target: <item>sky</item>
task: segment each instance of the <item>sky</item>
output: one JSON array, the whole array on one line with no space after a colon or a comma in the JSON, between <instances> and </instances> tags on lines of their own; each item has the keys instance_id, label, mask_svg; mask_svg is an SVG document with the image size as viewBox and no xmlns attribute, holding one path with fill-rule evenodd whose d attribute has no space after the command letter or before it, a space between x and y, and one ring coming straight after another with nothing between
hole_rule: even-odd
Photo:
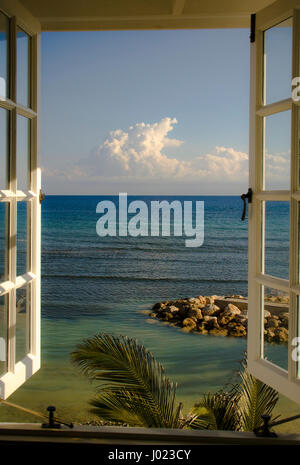
<instances>
[{"instance_id":1,"label":"sky","mask_svg":"<svg viewBox=\"0 0 300 465\"><path fill-rule=\"evenodd\" d=\"M248 188L249 102L249 31L245 29L221 30L56 32L42 32L42 123L41 144L44 191L48 194L116 194L121 191L130 194L167 194L171 195L240 194ZM280 147L280 153L284 153L284 147ZM277 130L273 123L273 133Z\"/></svg>"}]
</instances>

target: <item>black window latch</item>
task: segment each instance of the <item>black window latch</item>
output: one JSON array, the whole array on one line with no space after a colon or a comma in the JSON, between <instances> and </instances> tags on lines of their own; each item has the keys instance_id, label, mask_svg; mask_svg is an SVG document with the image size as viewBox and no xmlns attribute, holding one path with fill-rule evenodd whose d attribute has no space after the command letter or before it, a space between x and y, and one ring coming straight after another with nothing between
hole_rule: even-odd
<instances>
[{"instance_id":1,"label":"black window latch","mask_svg":"<svg viewBox=\"0 0 300 465\"><path fill-rule=\"evenodd\" d=\"M58 429L63 425L70 427L68 428L73 428L73 424L71 423L69 424L57 419L58 418L54 418L54 413L56 409L54 406L50 406L46 409L49 413L49 418L48 423L43 423L41 428Z\"/></svg>"},{"instance_id":2,"label":"black window latch","mask_svg":"<svg viewBox=\"0 0 300 465\"><path fill-rule=\"evenodd\" d=\"M241 198L243 201L243 210L241 218L241 221L243 221L245 220L246 212L246 199L248 199L248 203L250 203L252 202L252 198L253 192L251 188L249 188L247 194L243 194L242 193Z\"/></svg>"}]
</instances>

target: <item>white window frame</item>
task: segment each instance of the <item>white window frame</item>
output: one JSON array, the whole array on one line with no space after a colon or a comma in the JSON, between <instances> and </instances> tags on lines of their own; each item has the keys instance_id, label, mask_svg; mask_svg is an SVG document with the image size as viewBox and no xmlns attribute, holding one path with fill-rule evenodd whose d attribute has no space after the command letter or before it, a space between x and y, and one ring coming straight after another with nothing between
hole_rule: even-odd
<instances>
[{"instance_id":1,"label":"white window frame","mask_svg":"<svg viewBox=\"0 0 300 465\"><path fill-rule=\"evenodd\" d=\"M0 379L0 396L3 400L8 397L40 368L40 308L41 304L40 289L40 283L41 267L40 263L41 249L41 213L40 200L41 178L39 161L38 136L39 77L40 37L40 23L34 18L15 0L0 0L0 9L9 19L10 23L9 46L9 98L0 98L0 106L8 111L10 115L9 141L10 175L8 189L0 190L0 201L10 203L10 215L8 229L8 242L9 246L8 259L8 280L0 283L0 296L8 294L7 337L7 371ZM17 26L30 36L30 74L30 107L25 107L17 103L17 73L16 40ZM16 173L17 127L17 120L18 114L30 120L30 172L31 182L30 189L26 191L17 190ZM16 262L17 206L19 201L25 201L29 207L31 219L30 226L30 232L27 236L27 250L30 250L30 268L24 275L16 276ZM29 336L27 343L29 353L20 361L16 362L16 290L30 284L30 313L27 317L27 328Z\"/></svg>"},{"instance_id":2,"label":"white window frame","mask_svg":"<svg viewBox=\"0 0 300 465\"><path fill-rule=\"evenodd\" d=\"M298 267L299 263L298 237L299 232L298 221L298 207L300 199L299 178L299 102L294 102L291 97L268 105L263 101L264 69L264 51L263 39L264 31L290 17L293 18L293 34L292 77L300 76L299 50L300 46L300 0L295 0L279 1L260 11L256 15L255 41L251 43L250 60L250 133L249 156L249 185L253 191L253 197L252 202L249 206L248 283L249 300L248 325L248 367L252 374L296 402L300 403L300 391L299 364L292 360L292 340L299 335L298 298L300 291ZM291 110L291 143L290 190L264 190L263 169L263 145L264 117L281 112L287 110ZM289 281L264 274L264 235L262 206L264 201L288 201L290 206L290 248ZM261 293L261 286L271 287L288 293L290 300L289 315L288 372L264 358L263 350L264 344L264 297Z\"/></svg>"},{"instance_id":3,"label":"white window frame","mask_svg":"<svg viewBox=\"0 0 300 465\"><path fill-rule=\"evenodd\" d=\"M291 340L298 335L297 320L297 298L300 294L298 275L298 203L300 199L300 192L296 181L299 165L296 155L298 150L298 138L299 108L290 98L272 105L264 105L261 99L262 74L263 30L280 22L290 16L294 16L294 47L299 47L299 35L300 19L299 14L300 0L280 0L256 14L256 40L251 44L250 109L250 186L254 192L253 201L249 209L249 316L248 339L248 367L253 374L295 401L300 402L300 381L297 377L297 365L290 358L288 373L262 358L262 327L260 285L264 285L274 287L290 293L289 355L291 355ZM0 283L0 295L9 294L8 337L8 372L0 378L0 396L5 399L10 395L40 368L40 286L41 222L40 199L41 178L38 157L38 115L40 36L40 23L27 12L17 0L0 0L0 10L10 18L12 27L10 51L10 63L11 94L9 99L0 99L0 107L11 111L10 150L11 161L15 161L16 149L16 123L17 115L21 115L31 120L32 184L31 189L25 192L17 191L15 182L11 182L9 189L0 191L0 201L9 201L12 208L9 237L10 245L9 255L10 265L8 281ZM291 187L289 191L264 191L262 187L261 167L262 151L262 117L291 108L292 116L291 172ZM262 273L260 259L262 248L260 205L262 200L288 200L291 206L290 281L271 277ZM16 31L17 25L32 37L31 85L32 97L32 108L26 108L16 103ZM21 276L16 276L16 204L23 199L32 203L32 229L31 240L32 266L29 272ZM16 289L30 283L32 287L30 330L30 351L22 361L15 363L15 355ZM293 76L300 76L298 53L293 53Z\"/></svg>"}]
</instances>

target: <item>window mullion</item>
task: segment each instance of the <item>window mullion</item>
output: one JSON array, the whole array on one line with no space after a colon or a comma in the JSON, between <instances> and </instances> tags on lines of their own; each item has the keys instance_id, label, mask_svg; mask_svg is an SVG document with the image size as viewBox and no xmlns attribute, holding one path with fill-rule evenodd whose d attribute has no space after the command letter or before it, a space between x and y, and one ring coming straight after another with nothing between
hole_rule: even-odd
<instances>
[{"instance_id":1,"label":"window mullion","mask_svg":"<svg viewBox=\"0 0 300 465\"><path fill-rule=\"evenodd\" d=\"M293 103L292 107L291 136L291 166L290 170L291 174L290 186L292 198L290 206L291 211L290 218L290 268L289 272L290 276L290 310L289 333L289 377L292 381L298 377L298 371L299 362L292 361L292 342L295 337L299 336L298 295L293 292L293 288L299 284L299 206L298 199L294 195L299 189L299 126L299 107ZM293 42L292 65L292 78L299 76L300 72L299 51L300 29L300 14L299 10L295 10L293 20Z\"/></svg>"},{"instance_id":2,"label":"window mullion","mask_svg":"<svg viewBox=\"0 0 300 465\"><path fill-rule=\"evenodd\" d=\"M30 332L30 351L36 358L36 363L40 364L40 312L36 310L40 307L41 291L40 292L41 285L40 277L41 273L41 265L40 261L41 251L41 206L39 196L41 188L41 171L39 166L38 153L38 116L31 121L31 144L30 148L31 170L31 190L36 196L31 202L31 259L31 270L37 278L31 285L31 309ZM31 102L33 110L38 114L38 98L39 94L40 70L38 65L40 52L40 36L34 35L31 41L31 77Z\"/></svg>"},{"instance_id":3,"label":"window mullion","mask_svg":"<svg viewBox=\"0 0 300 465\"><path fill-rule=\"evenodd\" d=\"M8 269L8 278L12 283L16 284L16 255L17 209L17 203L15 198L10 199L10 211L8 236L9 246ZM9 292L8 315L8 342L7 346L8 354L8 372L14 372L15 368L15 338L16 316L16 290L12 288ZM16 124L17 113L15 108L10 110L10 152L9 175L9 188L15 195L17 190L16 171L16 151L17 147L16 134L17 129ZM12 101L16 101L16 21L13 17L10 21L10 97Z\"/></svg>"}]
</instances>

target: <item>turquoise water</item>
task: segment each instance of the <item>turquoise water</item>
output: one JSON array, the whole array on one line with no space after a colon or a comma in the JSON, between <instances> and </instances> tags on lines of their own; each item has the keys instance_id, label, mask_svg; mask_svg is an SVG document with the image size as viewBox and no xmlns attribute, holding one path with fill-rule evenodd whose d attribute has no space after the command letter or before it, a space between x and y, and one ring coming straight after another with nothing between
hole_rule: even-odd
<instances>
[{"instance_id":1,"label":"turquoise water","mask_svg":"<svg viewBox=\"0 0 300 465\"><path fill-rule=\"evenodd\" d=\"M186 248L182 237L99 238L96 233L96 206L102 197L47 196L43 205L42 262L42 369L9 399L30 408L42 411L50 404L56 405L59 414L70 421L84 422L90 419L88 401L96 388L82 377L70 363L70 353L82 339L101 332L125 335L136 338L147 347L164 366L168 375L178 383L178 398L183 401L186 411L206 392L215 390L234 380L235 374L246 349L246 339L186 334L179 330L149 319L142 311L148 309L158 300L200 295L247 294L247 222L240 222L242 203L239 197L185 197L184 200L205 200L205 239L202 247L191 249ZM288 271L288 209L283 201L269 208L268 267L286 278ZM32 417L7 407L0 407L0 421L33 421ZM285 358L285 347L275 347L277 359ZM295 406L285 400L284 411L292 411ZM147 202L155 198L146 197Z\"/></svg>"}]
</instances>

